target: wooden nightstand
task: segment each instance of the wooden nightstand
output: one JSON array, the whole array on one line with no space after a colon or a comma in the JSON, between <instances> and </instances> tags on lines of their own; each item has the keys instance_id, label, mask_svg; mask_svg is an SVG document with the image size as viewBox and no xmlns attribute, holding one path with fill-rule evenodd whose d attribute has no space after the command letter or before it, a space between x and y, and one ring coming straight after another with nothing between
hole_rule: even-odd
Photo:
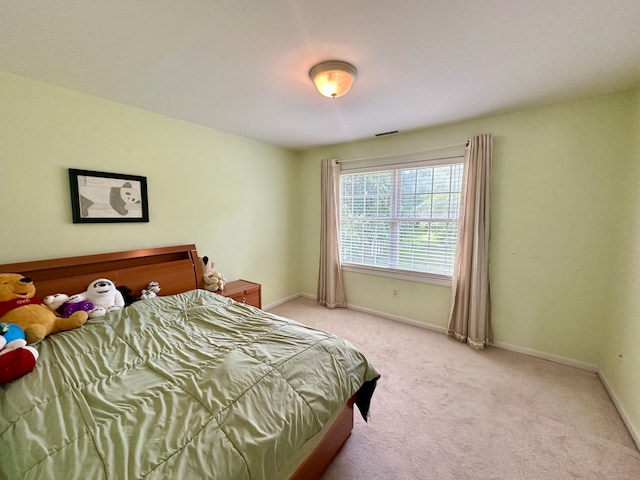
<instances>
[{"instance_id":1,"label":"wooden nightstand","mask_svg":"<svg viewBox=\"0 0 640 480\"><path fill-rule=\"evenodd\" d=\"M214 292L239 302L254 306L258 308L262 308L261 297L261 284L256 283L244 280L234 280L236 281L227 282L224 289Z\"/></svg>"}]
</instances>

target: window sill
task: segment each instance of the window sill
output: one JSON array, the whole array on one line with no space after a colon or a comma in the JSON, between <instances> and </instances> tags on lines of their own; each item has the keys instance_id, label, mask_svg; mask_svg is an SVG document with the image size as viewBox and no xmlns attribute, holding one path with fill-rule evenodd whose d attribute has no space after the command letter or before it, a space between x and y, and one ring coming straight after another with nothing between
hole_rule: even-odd
<instances>
[{"instance_id":1,"label":"window sill","mask_svg":"<svg viewBox=\"0 0 640 480\"><path fill-rule=\"evenodd\" d=\"M452 276L443 275L419 273L401 270L396 270L374 267L342 263L342 270L356 273L381 276L416 282L432 284L443 286L451 287L452 280Z\"/></svg>"}]
</instances>

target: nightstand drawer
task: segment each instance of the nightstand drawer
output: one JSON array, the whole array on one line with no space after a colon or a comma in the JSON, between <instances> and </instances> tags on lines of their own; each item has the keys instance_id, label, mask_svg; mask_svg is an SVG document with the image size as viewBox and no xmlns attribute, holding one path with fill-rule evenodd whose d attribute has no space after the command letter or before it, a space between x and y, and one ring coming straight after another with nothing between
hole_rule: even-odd
<instances>
[{"instance_id":1,"label":"nightstand drawer","mask_svg":"<svg viewBox=\"0 0 640 480\"><path fill-rule=\"evenodd\" d=\"M221 291L217 291L216 293L232 299L238 302L254 306L258 308L262 308L261 301L261 286L260 284L244 280L236 280L225 284L225 288Z\"/></svg>"}]
</instances>

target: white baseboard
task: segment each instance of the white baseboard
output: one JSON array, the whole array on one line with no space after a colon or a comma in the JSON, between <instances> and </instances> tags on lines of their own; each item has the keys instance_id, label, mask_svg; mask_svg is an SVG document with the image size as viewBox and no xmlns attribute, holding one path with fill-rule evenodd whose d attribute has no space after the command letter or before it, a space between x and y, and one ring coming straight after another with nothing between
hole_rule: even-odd
<instances>
[{"instance_id":1,"label":"white baseboard","mask_svg":"<svg viewBox=\"0 0 640 480\"><path fill-rule=\"evenodd\" d=\"M446 328L414 320L408 318L369 309L352 304L347 304L347 308L353 310L400 322L403 323L434 331L441 333L446 333ZM311 294L302 292L296 295L294 295L282 301L270 305L264 309L272 308L280 304L298 297L302 297L314 300L316 300L316 296Z\"/></svg>"},{"instance_id":2,"label":"white baseboard","mask_svg":"<svg viewBox=\"0 0 640 480\"><path fill-rule=\"evenodd\" d=\"M386 313L366 308L351 304L347 304L347 308L357 311L396 321L402 323L433 331L440 333L446 333L446 328L439 326L418 321L404 317Z\"/></svg>"},{"instance_id":3,"label":"white baseboard","mask_svg":"<svg viewBox=\"0 0 640 480\"><path fill-rule=\"evenodd\" d=\"M603 372L598 367L597 373L605 388L628 430L638 449L640 450L640 432L637 431L630 419Z\"/></svg>"},{"instance_id":4,"label":"white baseboard","mask_svg":"<svg viewBox=\"0 0 640 480\"><path fill-rule=\"evenodd\" d=\"M517 346L502 342L492 342L492 346L560 364L577 368L591 372L596 373L600 379L613 402L636 445L640 450L640 434L633 425L604 374L599 367L588 363L523 347ZM347 308L369 314L407 324L440 333L446 334L446 328L370 309L351 304L347 304ZM316 300L316 296L308 293L299 293L265 307L265 309L271 308L301 296L307 298Z\"/></svg>"},{"instance_id":5,"label":"white baseboard","mask_svg":"<svg viewBox=\"0 0 640 480\"><path fill-rule=\"evenodd\" d=\"M538 358L578 368L592 372L597 373L599 369L593 365L564 357L549 354L501 342L493 342L492 346ZM441 333L446 334L447 328L443 327L379 311L362 307L348 303L347 308L369 314L407 324L421 328ZM316 299L316 296L308 293L299 293L286 300L292 299L300 296L311 299ZM284 303L284 301L278 303Z\"/></svg>"},{"instance_id":6,"label":"white baseboard","mask_svg":"<svg viewBox=\"0 0 640 480\"><path fill-rule=\"evenodd\" d=\"M309 296L306 294L298 293L276 301L271 303L267 305L264 305L262 309L266 311L267 311L280 305L295 299L301 296Z\"/></svg>"},{"instance_id":7,"label":"white baseboard","mask_svg":"<svg viewBox=\"0 0 640 480\"><path fill-rule=\"evenodd\" d=\"M560 356L554 355L501 342L493 342L491 345L495 347L519 353L557 363L596 373L599 371L597 366ZM444 334L446 334L447 328L414 320L399 316L361 307L356 305L347 304L347 308L388 319Z\"/></svg>"},{"instance_id":8,"label":"white baseboard","mask_svg":"<svg viewBox=\"0 0 640 480\"><path fill-rule=\"evenodd\" d=\"M598 367L594 365L565 357L555 355L523 347L517 346L502 342L492 342L492 346L538 358L565 365L596 373L598 372Z\"/></svg>"}]
</instances>

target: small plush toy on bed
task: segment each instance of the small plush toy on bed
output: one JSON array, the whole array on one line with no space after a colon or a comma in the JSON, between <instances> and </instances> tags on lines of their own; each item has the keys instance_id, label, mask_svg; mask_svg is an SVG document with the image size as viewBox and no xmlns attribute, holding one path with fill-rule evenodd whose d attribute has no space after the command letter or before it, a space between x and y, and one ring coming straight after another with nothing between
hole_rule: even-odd
<instances>
[{"instance_id":1,"label":"small plush toy on bed","mask_svg":"<svg viewBox=\"0 0 640 480\"><path fill-rule=\"evenodd\" d=\"M148 284L147 288L142 290L140 299L148 299L155 298L160 291L161 289L158 282L153 281Z\"/></svg>"},{"instance_id":2,"label":"small plush toy on bed","mask_svg":"<svg viewBox=\"0 0 640 480\"><path fill-rule=\"evenodd\" d=\"M215 269L215 262L210 262L207 256L201 257L202 275L204 288L210 291L216 291L224 289L225 281L224 275L220 272Z\"/></svg>"},{"instance_id":3,"label":"small plush toy on bed","mask_svg":"<svg viewBox=\"0 0 640 480\"><path fill-rule=\"evenodd\" d=\"M9 351L21 347L26 346L27 344L23 330L19 327L17 325L0 322L0 350Z\"/></svg>"},{"instance_id":4,"label":"small plush toy on bed","mask_svg":"<svg viewBox=\"0 0 640 480\"><path fill-rule=\"evenodd\" d=\"M54 333L73 329L85 323L87 319L87 311L77 311L68 318L61 318L52 310L43 304L41 299L34 298L36 287L31 279L15 273L1 273L0 278L0 321L17 325L24 331L27 343L31 344L40 341L48 335Z\"/></svg>"},{"instance_id":5,"label":"small plush toy on bed","mask_svg":"<svg viewBox=\"0 0 640 480\"><path fill-rule=\"evenodd\" d=\"M58 313L61 317L66 318L70 317L75 312L80 310L90 312L95 307L92 303L88 301L73 302L68 295L61 293L56 293L58 294L48 295L43 299L43 303L51 309Z\"/></svg>"},{"instance_id":6,"label":"small plush toy on bed","mask_svg":"<svg viewBox=\"0 0 640 480\"><path fill-rule=\"evenodd\" d=\"M86 291L69 297L69 302L75 303L85 301L91 302L94 307L88 314L89 318L101 317L110 312L121 309L126 305L122 294L111 280L105 278L101 278L91 282Z\"/></svg>"},{"instance_id":7,"label":"small plush toy on bed","mask_svg":"<svg viewBox=\"0 0 640 480\"><path fill-rule=\"evenodd\" d=\"M16 325L4 323L0 322L0 384L4 384L12 381L30 372L34 369L38 355L38 351L34 348L26 345L25 335L21 328Z\"/></svg>"}]
</instances>

